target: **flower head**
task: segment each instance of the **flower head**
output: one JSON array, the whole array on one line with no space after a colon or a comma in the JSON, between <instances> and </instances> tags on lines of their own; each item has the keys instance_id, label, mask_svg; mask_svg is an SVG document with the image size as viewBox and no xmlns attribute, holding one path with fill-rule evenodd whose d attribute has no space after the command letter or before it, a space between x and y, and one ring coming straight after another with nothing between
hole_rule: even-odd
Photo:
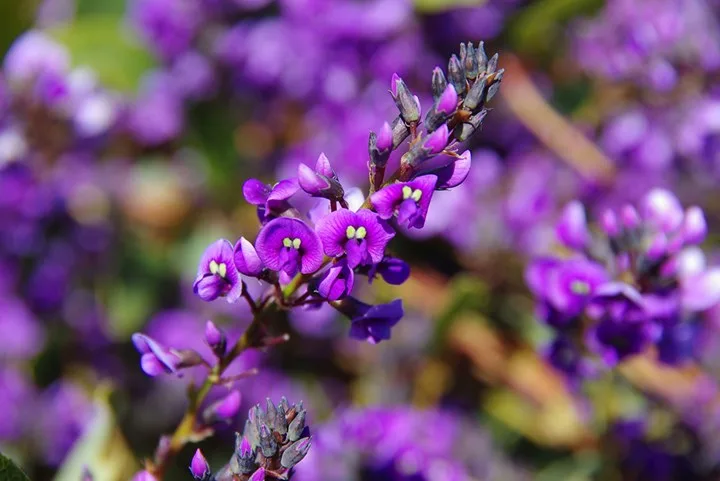
<instances>
[{"instance_id":1,"label":"flower head","mask_svg":"<svg viewBox=\"0 0 720 481\"><path fill-rule=\"evenodd\" d=\"M280 272L291 277L299 272L303 274L312 274L320 268L323 262L322 243L317 234L301 220L283 217L275 219L269 222L261 229L256 242L256 247L258 255L262 261L269 269Z\"/></svg>"},{"instance_id":2,"label":"flower head","mask_svg":"<svg viewBox=\"0 0 720 481\"><path fill-rule=\"evenodd\" d=\"M388 340L391 336L391 328L401 319L404 314L401 300L397 299L387 304L372 305L366 304L352 297L346 297L344 300L333 303L333 306L341 312L351 320L350 337L361 340L365 340L373 344L377 344L383 340Z\"/></svg>"},{"instance_id":3,"label":"flower head","mask_svg":"<svg viewBox=\"0 0 720 481\"><path fill-rule=\"evenodd\" d=\"M320 219L317 225L317 231L323 245L325 253L329 256L337 257L346 254L349 267L353 268L363 264L374 264L382 261L387 243L394 237L394 233L387 223L380 218L377 214L367 209L362 209L357 212L352 212L346 209L340 209Z\"/></svg>"},{"instance_id":4,"label":"flower head","mask_svg":"<svg viewBox=\"0 0 720 481\"><path fill-rule=\"evenodd\" d=\"M212 301L224 295L230 303L236 301L242 293L242 282L235 267L232 243L226 240L221 239L209 245L202 256L198 268L197 276L193 285L193 292L205 301Z\"/></svg>"},{"instance_id":5,"label":"flower head","mask_svg":"<svg viewBox=\"0 0 720 481\"><path fill-rule=\"evenodd\" d=\"M423 228L437 180L437 175L423 175L409 182L394 183L385 187L371 196L370 200L381 218L388 219L396 215L399 223L410 227Z\"/></svg>"},{"instance_id":6,"label":"flower head","mask_svg":"<svg viewBox=\"0 0 720 481\"><path fill-rule=\"evenodd\" d=\"M256 179L248 179L243 185L243 195L247 202L258 207L258 216L261 222L265 222L280 215L291 208L288 201L300 188L296 179L289 179L283 180L272 186L267 185Z\"/></svg>"}]
</instances>

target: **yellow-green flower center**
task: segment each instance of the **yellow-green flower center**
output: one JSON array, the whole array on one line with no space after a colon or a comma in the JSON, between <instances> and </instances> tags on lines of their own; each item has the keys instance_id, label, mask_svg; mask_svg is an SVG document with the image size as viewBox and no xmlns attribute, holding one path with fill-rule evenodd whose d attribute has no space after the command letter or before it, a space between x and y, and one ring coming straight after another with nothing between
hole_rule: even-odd
<instances>
[{"instance_id":1,"label":"yellow-green flower center","mask_svg":"<svg viewBox=\"0 0 720 481\"><path fill-rule=\"evenodd\" d=\"M210 272L214 275L218 275L223 278L227 275L227 267L225 263L218 263L214 260L212 260L209 265Z\"/></svg>"},{"instance_id":2,"label":"yellow-green flower center","mask_svg":"<svg viewBox=\"0 0 720 481\"><path fill-rule=\"evenodd\" d=\"M301 240L298 238L291 239L287 237L283 239L283 246L287 248L292 248L296 250L300 248L301 244Z\"/></svg>"},{"instance_id":3,"label":"yellow-green flower center","mask_svg":"<svg viewBox=\"0 0 720 481\"><path fill-rule=\"evenodd\" d=\"M587 282L579 280L575 280L570 283L570 288L573 293L580 295L585 295L589 294L590 290L590 286Z\"/></svg>"},{"instance_id":4,"label":"yellow-green flower center","mask_svg":"<svg viewBox=\"0 0 720 481\"><path fill-rule=\"evenodd\" d=\"M360 226L356 228L353 226L348 226L346 229L346 237L349 239L356 239L360 240L364 239L367 235L367 231L364 226Z\"/></svg>"},{"instance_id":5,"label":"yellow-green flower center","mask_svg":"<svg viewBox=\"0 0 720 481\"><path fill-rule=\"evenodd\" d=\"M416 202L419 202L422 197L422 191L419 189L413 189L409 186L405 185L402 189L403 200L411 199Z\"/></svg>"}]
</instances>

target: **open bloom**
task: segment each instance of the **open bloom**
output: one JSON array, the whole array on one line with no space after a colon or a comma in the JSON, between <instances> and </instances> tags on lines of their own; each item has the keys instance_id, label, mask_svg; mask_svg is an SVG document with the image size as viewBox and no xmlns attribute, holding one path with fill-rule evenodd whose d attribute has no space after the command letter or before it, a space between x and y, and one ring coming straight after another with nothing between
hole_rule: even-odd
<instances>
[{"instance_id":1,"label":"open bloom","mask_svg":"<svg viewBox=\"0 0 720 481\"><path fill-rule=\"evenodd\" d=\"M392 184L385 187L371 196L370 200L380 217L384 219L390 219L393 215L397 215L398 222L409 227L423 228L437 180L437 175L423 175L409 182Z\"/></svg>"},{"instance_id":2,"label":"open bloom","mask_svg":"<svg viewBox=\"0 0 720 481\"><path fill-rule=\"evenodd\" d=\"M233 247L228 240L220 239L209 246L202 255L193 287L194 293L206 301L212 301L224 295L230 303L236 301L242 293L242 283L234 262Z\"/></svg>"},{"instance_id":3,"label":"open bloom","mask_svg":"<svg viewBox=\"0 0 720 481\"><path fill-rule=\"evenodd\" d=\"M357 212L352 212L346 209L342 209L331 213L321 219L316 226L326 254L335 257L346 254L349 267L354 268L362 264L374 264L379 262L383 259L385 248L394 235L392 229L378 215L367 209L362 209Z\"/></svg>"},{"instance_id":4,"label":"open bloom","mask_svg":"<svg viewBox=\"0 0 720 481\"><path fill-rule=\"evenodd\" d=\"M388 340L391 336L391 329L402 317L404 313L401 300L397 299L387 304L372 305L366 304L352 297L348 297L341 301L333 304L334 307L351 319L350 337L361 340L365 340L373 344L377 344L383 340Z\"/></svg>"},{"instance_id":5,"label":"open bloom","mask_svg":"<svg viewBox=\"0 0 720 481\"><path fill-rule=\"evenodd\" d=\"M261 229L256 242L257 253L262 261L269 269L283 273L291 278L299 272L303 274L312 274L320 268L323 261L322 242L316 233L301 220L283 217L272 220Z\"/></svg>"}]
</instances>

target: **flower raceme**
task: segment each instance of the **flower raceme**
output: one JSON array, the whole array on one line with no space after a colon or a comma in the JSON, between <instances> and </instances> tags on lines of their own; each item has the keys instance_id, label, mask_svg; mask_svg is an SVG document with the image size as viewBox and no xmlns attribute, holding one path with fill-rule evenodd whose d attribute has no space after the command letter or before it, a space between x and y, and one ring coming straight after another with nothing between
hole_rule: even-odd
<instances>
[{"instance_id":1,"label":"flower raceme","mask_svg":"<svg viewBox=\"0 0 720 481\"><path fill-rule=\"evenodd\" d=\"M283 179L272 186L254 178L247 180L242 189L245 200L256 207L261 227L254 243L242 236L234 245L223 239L213 242L202 256L194 286L195 294L209 302L223 296L231 303L244 296L253 307L273 302L284 308L327 302L351 320L351 337L376 342L390 338L390 329L403 315L401 300L379 306L371 306L351 297L356 275L366 275L371 281L378 274L386 281L397 284L407 279L407 264L388 255L388 246L398 227L422 229L435 191L458 187L467 177L471 163L470 151L458 152L458 146L476 130L487 113L485 104L496 92L503 75L497 68L497 54L489 60L481 43L477 46L461 44L460 57L453 55L449 62L447 77L439 67L433 71L434 102L423 119L421 102L397 74L391 78L390 93L398 109L397 117L381 126L378 134L370 132L368 145L370 190L360 208L352 209L345 197L346 189L326 156L321 153L313 167L301 163L295 178ZM268 292L263 299L253 300L244 288L247 276L268 283ZM389 155L407 141L407 150L401 157L401 167L386 180L385 169ZM318 203L306 216L294 201L299 196L315 198ZM161 364L154 371L169 370Z\"/></svg>"},{"instance_id":2,"label":"flower raceme","mask_svg":"<svg viewBox=\"0 0 720 481\"><path fill-rule=\"evenodd\" d=\"M601 366L611 367L625 359L654 347L661 362L674 365L687 359L702 327L702 313L720 301L720 268L706 268L704 255L697 245L704 240L706 229L704 214L698 206L684 209L672 192L656 188L646 194L638 209L630 205L604 212L600 217L597 228L590 228L583 206L578 201L567 204L555 229L559 242L572 253L568 258L546 257L535 259L525 271L526 281L537 302L539 318L556 331L556 338L547 350L550 362L574 381L593 373Z\"/></svg>"}]
</instances>

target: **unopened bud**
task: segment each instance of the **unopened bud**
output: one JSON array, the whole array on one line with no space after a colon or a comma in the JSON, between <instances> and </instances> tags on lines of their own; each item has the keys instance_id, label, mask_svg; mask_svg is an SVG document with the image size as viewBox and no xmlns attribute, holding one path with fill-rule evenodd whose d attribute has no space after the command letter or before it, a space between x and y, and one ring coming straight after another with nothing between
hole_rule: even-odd
<instances>
[{"instance_id":1,"label":"unopened bud","mask_svg":"<svg viewBox=\"0 0 720 481\"><path fill-rule=\"evenodd\" d=\"M458 58L453 54L450 59L448 65L448 80L455 88L458 95L464 95L466 88L466 80L463 66Z\"/></svg>"},{"instance_id":2,"label":"unopened bud","mask_svg":"<svg viewBox=\"0 0 720 481\"><path fill-rule=\"evenodd\" d=\"M278 446L272 432L266 424L261 424L259 431L259 446L260 450L264 457L268 458L272 457L276 454Z\"/></svg>"},{"instance_id":3,"label":"unopened bud","mask_svg":"<svg viewBox=\"0 0 720 481\"><path fill-rule=\"evenodd\" d=\"M287 433L287 438L291 441L296 441L301 437L305 427L306 411L302 409L295 417L289 425Z\"/></svg>"},{"instance_id":4,"label":"unopened bud","mask_svg":"<svg viewBox=\"0 0 720 481\"><path fill-rule=\"evenodd\" d=\"M285 468L290 469L299 463L305 457L311 446L311 437L306 437L295 442L285 450L281 458L281 465Z\"/></svg>"},{"instance_id":5,"label":"unopened bud","mask_svg":"<svg viewBox=\"0 0 720 481\"><path fill-rule=\"evenodd\" d=\"M447 125L443 124L436 130L426 137L423 143L423 148L428 155L433 155L438 154L444 150L447 147L449 138L449 132Z\"/></svg>"},{"instance_id":6,"label":"unopened bud","mask_svg":"<svg viewBox=\"0 0 720 481\"><path fill-rule=\"evenodd\" d=\"M464 108L473 112L480 106L484 105L487 88L487 76L483 76L476 79L469 91L463 102Z\"/></svg>"},{"instance_id":7,"label":"unopened bud","mask_svg":"<svg viewBox=\"0 0 720 481\"><path fill-rule=\"evenodd\" d=\"M486 102L490 101L495 95L498 91L500 87L503 78L504 72L504 68L495 73L492 83L489 87L486 96Z\"/></svg>"},{"instance_id":8,"label":"unopened bud","mask_svg":"<svg viewBox=\"0 0 720 481\"><path fill-rule=\"evenodd\" d=\"M265 479L265 469L261 467L260 467L249 477L248 481L264 481Z\"/></svg>"},{"instance_id":9,"label":"unopened bud","mask_svg":"<svg viewBox=\"0 0 720 481\"><path fill-rule=\"evenodd\" d=\"M466 78L470 80L474 80L478 75L478 60L476 52L473 44L470 41L467 45L467 50L466 55L464 60L465 74Z\"/></svg>"},{"instance_id":10,"label":"unopened bud","mask_svg":"<svg viewBox=\"0 0 720 481\"><path fill-rule=\"evenodd\" d=\"M402 79L397 74L393 74L391 82L391 93L400 114L407 123L410 123L418 121L420 114L419 104L415 96L410 91Z\"/></svg>"},{"instance_id":11,"label":"unopened bud","mask_svg":"<svg viewBox=\"0 0 720 481\"><path fill-rule=\"evenodd\" d=\"M447 85L446 89L440 97L436 101L432 108L426 116L424 121L426 129L430 132L435 130L454 114L457 107L458 97L453 85Z\"/></svg>"},{"instance_id":12,"label":"unopened bud","mask_svg":"<svg viewBox=\"0 0 720 481\"><path fill-rule=\"evenodd\" d=\"M479 72L485 72L487 68L488 60L487 54L486 54L483 41L478 43L478 48L476 49L476 53L478 60L478 68Z\"/></svg>"},{"instance_id":13,"label":"unopened bud","mask_svg":"<svg viewBox=\"0 0 720 481\"><path fill-rule=\"evenodd\" d=\"M393 143L393 149L396 149L409 135L409 130L405 122L402 117L398 116L393 121L392 126L391 124Z\"/></svg>"},{"instance_id":14,"label":"unopened bud","mask_svg":"<svg viewBox=\"0 0 720 481\"><path fill-rule=\"evenodd\" d=\"M457 140L462 142L470 138L476 131L480 126L488 111L484 109L472 116L470 118L467 122L457 125L454 131L454 135Z\"/></svg>"},{"instance_id":15,"label":"unopened bud","mask_svg":"<svg viewBox=\"0 0 720 481\"><path fill-rule=\"evenodd\" d=\"M231 471L236 474L248 474L254 471L257 466L255 462L255 454L250 442L247 438L236 433L236 448L231 463Z\"/></svg>"},{"instance_id":16,"label":"unopened bud","mask_svg":"<svg viewBox=\"0 0 720 481\"><path fill-rule=\"evenodd\" d=\"M205 331L205 340L216 356L222 357L226 354L227 339L225 333L220 329L211 321L207 321Z\"/></svg>"},{"instance_id":17,"label":"unopened bud","mask_svg":"<svg viewBox=\"0 0 720 481\"><path fill-rule=\"evenodd\" d=\"M499 57L498 53L495 53L490 59L487 64L486 70L486 74L488 75L494 73L497 69Z\"/></svg>"},{"instance_id":18,"label":"unopened bud","mask_svg":"<svg viewBox=\"0 0 720 481\"><path fill-rule=\"evenodd\" d=\"M298 167L298 182L301 188L307 193L314 197L327 198L333 200L343 199L344 191L341 184L336 180L319 173L306 165L301 163Z\"/></svg>"},{"instance_id":19,"label":"unopened bud","mask_svg":"<svg viewBox=\"0 0 720 481\"><path fill-rule=\"evenodd\" d=\"M446 79L444 73L440 67L435 67L432 73L432 87L433 97L436 101L443 93L448 84Z\"/></svg>"},{"instance_id":20,"label":"unopened bud","mask_svg":"<svg viewBox=\"0 0 720 481\"><path fill-rule=\"evenodd\" d=\"M207 461L200 450L201 449L197 449L191 461L190 470L195 480L202 481L209 481L212 476L209 465Z\"/></svg>"}]
</instances>

